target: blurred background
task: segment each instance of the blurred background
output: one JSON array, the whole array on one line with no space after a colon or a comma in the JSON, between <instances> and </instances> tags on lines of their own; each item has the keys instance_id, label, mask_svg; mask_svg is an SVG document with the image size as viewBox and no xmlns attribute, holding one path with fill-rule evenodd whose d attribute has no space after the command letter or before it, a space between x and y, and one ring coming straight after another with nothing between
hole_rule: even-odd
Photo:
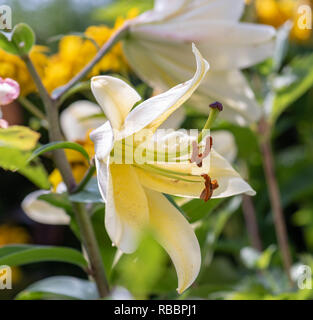
<instances>
[{"instance_id":1,"label":"blurred background","mask_svg":"<svg viewBox=\"0 0 313 320\"><path fill-rule=\"evenodd\" d=\"M286 279L282 276L280 257L275 246L277 242L262 165L262 161L256 137L250 129L238 127L225 123L220 123L216 129L228 130L234 135L238 151L235 167L244 174L258 194L253 199L260 235L262 250L267 249L262 267L249 266L249 259L243 253L242 249L251 246L241 202L236 198L228 202L223 210L209 215L207 233L198 235L200 239L206 239L209 233L215 235L215 240L207 246L211 254L193 295L197 297L210 298L226 298L226 293L232 292L232 298L262 298L267 295L279 295L286 291ZM276 168L292 252L294 261L301 261L313 266L313 90L311 86L279 116L274 130L273 141ZM49 55L56 53L61 35L75 32L82 33L90 26L104 24L113 27L118 16L125 17L131 8L135 7L140 12L152 8L153 0L132 1L120 0L115 2L115 6L110 5L115 1L103 0L19 0L4 1L0 0L0 5L7 4L13 9L13 25L20 22L25 22L33 28L37 37L37 44L49 47ZM65 245L80 249L80 245L68 227L58 226L49 226L33 222L22 211L20 203L28 193L37 189L35 185L20 174L0 169L0 247L7 244L17 243L51 245ZM13 290L0 291L0 299L12 298L20 291L35 281L54 275L71 275L84 278L84 273L77 267L60 263L41 263L18 268L13 272ZM263 0L259 1L247 1L247 9L243 18L245 21L267 23L279 28L285 21L294 19L294 6L298 1L286 1ZM298 63L296 72L307 77L307 81L313 81L313 62L312 55L313 43L311 30L301 31L294 28L291 33L288 51L283 65L289 64L296 57L311 59L311 69ZM43 143L47 138L45 130L40 127L32 115L17 104L3 108L4 117L11 124L25 124L41 131ZM246 72L254 89L258 94L259 78L267 76L268 63L266 62ZM182 127L189 128L201 128L206 119L200 114L188 109L188 117ZM163 282L175 283L175 275L171 267L170 274ZM164 283L165 292L160 289L160 297L169 297ZM261 269L267 273L266 280L258 275ZM6 67L0 52L0 69ZM131 74L133 82L139 84L140 80ZM164 263L165 268L170 268L167 259ZM47 169L51 171L51 164L46 162ZM116 276L118 282L123 284L123 280ZM152 282L150 292L155 293ZM77 95L75 99L87 97ZM149 93L149 87L144 92Z\"/></svg>"}]
</instances>

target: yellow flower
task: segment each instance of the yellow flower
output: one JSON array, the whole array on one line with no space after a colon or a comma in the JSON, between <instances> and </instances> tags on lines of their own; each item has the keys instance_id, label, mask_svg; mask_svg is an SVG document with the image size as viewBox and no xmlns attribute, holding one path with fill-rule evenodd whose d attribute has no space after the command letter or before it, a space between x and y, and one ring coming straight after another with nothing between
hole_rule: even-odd
<instances>
[{"instance_id":1,"label":"yellow flower","mask_svg":"<svg viewBox=\"0 0 313 320\"><path fill-rule=\"evenodd\" d=\"M104 25L88 27L85 31L86 39L73 35L63 37L59 44L59 49L58 53L52 56L45 71L44 83L48 91L51 92L58 87L64 85L82 69L96 54L99 48L105 44L110 38L128 19L132 18L138 14L138 10L134 9L128 13L127 18L118 17L113 28ZM122 50L121 43L117 43L94 67L88 76L88 78L110 70L113 72L124 72L128 70L128 65Z\"/></svg>"},{"instance_id":2,"label":"yellow flower","mask_svg":"<svg viewBox=\"0 0 313 320\"><path fill-rule=\"evenodd\" d=\"M3 246L11 244L24 244L29 243L31 239L29 234L28 233L23 227L4 224L0 226L0 248ZM10 269L12 269L12 282L14 283L18 283L21 279L23 275L20 269L16 267Z\"/></svg>"},{"instance_id":3,"label":"yellow flower","mask_svg":"<svg viewBox=\"0 0 313 320\"><path fill-rule=\"evenodd\" d=\"M268 24L273 26L278 27L288 20L292 20L294 24L291 34L292 38L295 39L304 41L309 39L311 35L311 29L300 29L297 22L299 18L298 9L300 5L312 5L312 1L308 0L256 0L255 4L258 20L262 23Z\"/></svg>"},{"instance_id":4,"label":"yellow flower","mask_svg":"<svg viewBox=\"0 0 313 320\"><path fill-rule=\"evenodd\" d=\"M25 96L30 93L36 91L35 85L29 73L25 64L18 56L7 53L0 49L0 77L5 78L10 78L18 82L20 86L21 90L21 95ZM30 54L32 60L40 76L43 77L44 75L44 70L48 60L48 57L44 54L47 50L47 48L42 46L34 46Z\"/></svg>"},{"instance_id":5,"label":"yellow flower","mask_svg":"<svg viewBox=\"0 0 313 320\"><path fill-rule=\"evenodd\" d=\"M28 233L24 228L17 226L13 226L5 224L0 226L0 247L10 244L22 244L29 243L30 241L30 237Z\"/></svg>"}]
</instances>

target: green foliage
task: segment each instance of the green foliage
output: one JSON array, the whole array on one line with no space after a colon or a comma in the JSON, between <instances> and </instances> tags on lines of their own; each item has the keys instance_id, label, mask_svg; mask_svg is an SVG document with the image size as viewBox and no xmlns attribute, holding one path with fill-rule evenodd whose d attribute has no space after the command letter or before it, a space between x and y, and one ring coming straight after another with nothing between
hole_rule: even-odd
<instances>
[{"instance_id":1,"label":"green foliage","mask_svg":"<svg viewBox=\"0 0 313 320\"><path fill-rule=\"evenodd\" d=\"M295 57L291 62L291 63L284 67L281 74L274 79L274 97L272 110L271 115L271 120L274 122L284 110L298 99L307 91L312 87L313 83L313 54L307 54L309 55Z\"/></svg>"},{"instance_id":2,"label":"green foliage","mask_svg":"<svg viewBox=\"0 0 313 320\"><path fill-rule=\"evenodd\" d=\"M84 189L80 192L70 195L69 198L72 202L89 203L100 203L104 202L99 191L97 180L96 178L92 178L88 183Z\"/></svg>"},{"instance_id":3,"label":"green foliage","mask_svg":"<svg viewBox=\"0 0 313 320\"><path fill-rule=\"evenodd\" d=\"M10 41L8 37L10 36L9 34L5 34L1 32L0 33L0 48L2 49L8 53L17 55L19 54L18 50L15 45L15 44Z\"/></svg>"},{"instance_id":4,"label":"green foliage","mask_svg":"<svg viewBox=\"0 0 313 320\"><path fill-rule=\"evenodd\" d=\"M45 201L48 203L56 207L64 209L67 212L71 213L72 211L72 205L68 198L68 194L66 193L49 193L39 196L38 199L41 200Z\"/></svg>"},{"instance_id":5,"label":"green foliage","mask_svg":"<svg viewBox=\"0 0 313 320\"><path fill-rule=\"evenodd\" d=\"M23 56L29 53L33 46L35 42L35 35L33 31L27 24L23 23L19 23L14 27L13 31L9 34L0 33L0 48L9 53L12 54Z\"/></svg>"},{"instance_id":6,"label":"green foliage","mask_svg":"<svg viewBox=\"0 0 313 320\"><path fill-rule=\"evenodd\" d=\"M7 147L0 147L0 165L3 169L13 171L17 171L26 177L32 182L40 188L45 189L49 189L50 185L46 171L42 165L36 161L29 164L29 159L31 155L31 152L26 152L15 148Z\"/></svg>"},{"instance_id":7,"label":"green foliage","mask_svg":"<svg viewBox=\"0 0 313 320\"><path fill-rule=\"evenodd\" d=\"M18 23L14 28L12 32L12 36L11 40L17 48L19 55L23 56L29 53L35 43L35 35L33 31L27 24L23 23Z\"/></svg>"},{"instance_id":8,"label":"green foliage","mask_svg":"<svg viewBox=\"0 0 313 320\"><path fill-rule=\"evenodd\" d=\"M80 144L72 142L66 142L52 142L42 146L34 151L29 159L29 161L31 161L37 157L47 152L60 149L69 149L74 150L79 152L85 157L87 161L91 161L87 152Z\"/></svg>"},{"instance_id":9,"label":"green foliage","mask_svg":"<svg viewBox=\"0 0 313 320\"><path fill-rule=\"evenodd\" d=\"M153 239L149 233L145 233L141 239L139 248L134 254L128 255L124 255L120 260L116 267L116 268L119 273L119 277L118 281L125 285L136 298L146 298L156 284L161 278L165 269L166 256L162 248Z\"/></svg>"},{"instance_id":10,"label":"green foliage","mask_svg":"<svg viewBox=\"0 0 313 320\"><path fill-rule=\"evenodd\" d=\"M17 295L16 300L49 300L53 299L62 300L64 299L69 300L94 300L99 298L97 290L95 283L90 281L79 279L74 277L66 276L56 276L54 277L50 277L34 283L25 289Z\"/></svg>"},{"instance_id":11,"label":"green foliage","mask_svg":"<svg viewBox=\"0 0 313 320\"><path fill-rule=\"evenodd\" d=\"M21 126L11 126L5 129L0 129L0 147L3 146L9 147L16 148L23 151L28 151L34 149L39 139L40 135L36 132L32 130L27 127Z\"/></svg>"},{"instance_id":12,"label":"green foliage","mask_svg":"<svg viewBox=\"0 0 313 320\"><path fill-rule=\"evenodd\" d=\"M194 199L189 201L182 205L182 209L186 214L190 223L194 222L207 217L210 214L220 205L226 200L221 198L219 199L211 199L210 201L206 202L200 199Z\"/></svg>"},{"instance_id":13,"label":"green foliage","mask_svg":"<svg viewBox=\"0 0 313 320\"><path fill-rule=\"evenodd\" d=\"M73 264L83 268L87 267L87 263L85 259L82 254L78 251L74 249L62 247L43 246L23 245L11 245L0 248L0 265L19 266L38 262L51 261L64 262Z\"/></svg>"}]
</instances>

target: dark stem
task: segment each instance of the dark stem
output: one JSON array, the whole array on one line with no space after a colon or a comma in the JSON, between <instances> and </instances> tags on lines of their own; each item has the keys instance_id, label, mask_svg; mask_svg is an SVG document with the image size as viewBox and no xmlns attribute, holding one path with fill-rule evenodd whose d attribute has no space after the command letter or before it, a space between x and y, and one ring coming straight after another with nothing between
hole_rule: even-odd
<instances>
[{"instance_id":1,"label":"dark stem","mask_svg":"<svg viewBox=\"0 0 313 320\"><path fill-rule=\"evenodd\" d=\"M251 244L252 244L253 248L261 252L263 249L261 238L259 232L258 224L256 216L255 208L252 199L252 197L245 195L244 194L242 198L243 200L242 206L247 229L247 230Z\"/></svg>"},{"instance_id":2,"label":"dark stem","mask_svg":"<svg viewBox=\"0 0 313 320\"><path fill-rule=\"evenodd\" d=\"M75 214L75 216L79 226L83 244L87 252L89 258L92 271L98 290L100 297L106 297L109 293L109 289L99 248L89 216L84 205L83 204L73 203L73 207ZM56 102L50 96L46 90L29 56L24 56L23 58L34 81L44 104L49 125L49 134L50 142L60 141L64 141L59 124L59 116ZM54 150L53 155L56 166L59 170L62 176L62 178L67 187L68 192L71 193L76 189L76 183L72 173L71 167L66 157L64 150Z\"/></svg>"},{"instance_id":3,"label":"dark stem","mask_svg":"<svg viewBox=\"0 0 313 320\"><path fill-rule=\"evenodd\" d=\"M282 207L280 193L274 169L274 161L270 139L271 135L271 128L267 122L264 118L260 120L259 126L260 140L260 144L262 155L264 171L266 178L267 183L269 190L269 194L272 210L274 217L274 223L279 246L282 254L283 261L284 267L291 285L293 283L291 277L290 272L292 261L288 240L287 230Z\"/></svg>"},{"instance_id":4,"label":"dark stem","mask_svg":"<svg viewBox=\"0 0 313 320\"><path fill-rule=\"evenodd\" d=\"M57 101L61 99L64 94L78 82L88 75L89 72L91 71L95 64L99 62L103 57L117 42L123 38L128 31L129 26L126 23L125 25L115 32L115 33L101 48L93 59L74 77L65 85L57 91L55 95L52 95L52 98Z\"/></svg>"},{"instance_id":5,"label":"dark stem","mask_svg":"<svg viewBox=\"0 0 313 320\"><path fill-rule=\"evenodd\" d=\"M82 237L83 245L87 252L87 254L90 260L92 275L95 279L99 294L101 298L108 296L109 292L109 286L106 277L102 259L99 249L98 244L88 213L84 204L80 203L73 203L75 214Z\"/></svg>"}]
</instances>

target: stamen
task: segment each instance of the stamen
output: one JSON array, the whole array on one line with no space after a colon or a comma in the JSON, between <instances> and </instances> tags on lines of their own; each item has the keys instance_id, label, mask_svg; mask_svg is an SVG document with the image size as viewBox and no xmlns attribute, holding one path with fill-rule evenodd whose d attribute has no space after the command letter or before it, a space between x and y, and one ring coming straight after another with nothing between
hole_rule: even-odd
<instances>
[{"instance_id":1,"label":"stamen","mask_svg":"<svg viewBox=\"0 0 313 320\"><path fill-rule=\"evenodd\" d=\"M211 178L206 174L202 174L204 175L200 175L205 179L205 188L202 192L200 196L200 199L204 200L206 202L211 199L212 195L213 195L213 191L219 187L217 180L211 180Z\"/></svg>"},{"instance_id":2,"label":"stamen","mask_svg":"<svg viewBox=\"0 0 313 320\"><path fill-rule=\"evenodd\" d=\"M192 155L190 160L190 164L191 163L195 162L198 167L202 167L202 163L204 159L208 156L211 150L213 144L213 140L211 136L207 136L206 139L205 145L205 149L203 153L200 153L199 151L199 147L196 141L193 141L192 144Z\"/></svg>"}]
</instances>

